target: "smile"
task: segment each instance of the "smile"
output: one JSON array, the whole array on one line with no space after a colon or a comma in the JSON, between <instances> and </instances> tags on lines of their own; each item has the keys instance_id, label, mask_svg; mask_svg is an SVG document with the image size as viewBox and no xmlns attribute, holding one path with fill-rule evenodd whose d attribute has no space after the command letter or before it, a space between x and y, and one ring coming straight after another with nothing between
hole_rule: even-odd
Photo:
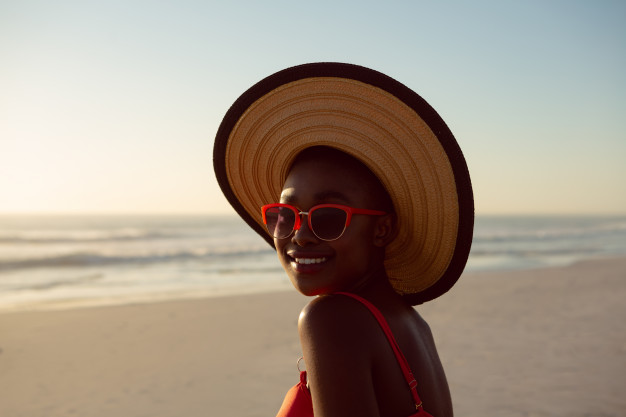
<instances>
[{"instance_id":1,"label":"smile","mask_svg":"<svg viewBox=\"0 0 626 417\"><path fill-rule=\"evenodd\" d=\"M317 264L324 262L328 259L324 257L321 258L294 258L295 262L302 265Z\"/></svg>"},{"instance_id":2,"label":"smile","mask_svg":"<svg viewBox=\"0 0 626 417\"><path fill-rule=\"evenodd\" d=\"M304 265L321 264L322 262L326 262L326 258L294 258L297 264Z\"/></svg>"}]
</instances>

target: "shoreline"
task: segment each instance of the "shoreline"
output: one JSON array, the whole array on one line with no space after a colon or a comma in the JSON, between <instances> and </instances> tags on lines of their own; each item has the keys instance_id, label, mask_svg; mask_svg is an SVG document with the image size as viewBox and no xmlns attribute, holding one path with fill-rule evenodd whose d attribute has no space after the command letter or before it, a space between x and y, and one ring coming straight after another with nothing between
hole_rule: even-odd
<instances>
[{"instance_id":1,"label":"shoreline","mask_svg":"<svg viewBox=\"0 0 626 417\"><path fill-rule=\"evenodd\" d=\"M13 417L39 415L54 417L73 415L102 417L114 415L207 416L244 416L275 415L287 390L298 381L296 361L301 356L297 330L297 316L309 299L291 291L49 311L25 311L0 314L0 415ZM431 325L451 389L456 414L470 417L483 415L553 417L596 415L621 417L626 406L622 391L626 383L626 304L626 257L582 261L572 266L502 272L478 272L465 274L452 290L438 299L416 308Z\"/></svg>"},{"instance_id":2,"label":"shoreline","mask_svg":"<svg viewBox=\"0 0 626 417\"><path fill-rule=\"evenodd\" d=\"M242 287L237 287L210 289L190 289L148 293L130 294L120 296L55 299L49 300L45 299L4 305L0 303L0 315L13 313L28 312L60 311L77 309L139 305L168 302L177 302L191 300L200 300L227 297L235 297L256 294L264 294L290 292L293 288L286 277L280 285L267 285L261 284L255 287L243 289ZM545 270L549 270L572 267L589 262L597 262L626 259L626 255L606 255L602 254L588 257L563 264L536 266L530 266L515 268L472 270L464 272L459 281L463 281L465 277L476 275L491 275L512 274Z\"/></svg>"}]
</instances>

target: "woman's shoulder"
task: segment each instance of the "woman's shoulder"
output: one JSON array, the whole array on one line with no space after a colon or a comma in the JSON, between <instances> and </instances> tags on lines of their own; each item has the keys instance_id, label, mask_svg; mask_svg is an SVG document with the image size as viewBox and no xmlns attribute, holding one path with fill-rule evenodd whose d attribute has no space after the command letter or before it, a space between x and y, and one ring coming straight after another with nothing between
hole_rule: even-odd
<instances>
[{"instance_id":1,"label":"woman's shoulder","mask_svg":"<svg viewBox=\"0 0 626 417\"><path fill-rule=\"evenodd\" d=\"M372 377L372 368L376 355L376 341L381 335L375 319L368 310L357 302L345 296L335 294L320 296L311 301L302 311L298 324L302 348L309 380L309 384L316 407L320 410L328 409L343 415L367 415L378 408Z\"/></svg>"},{"instance_id":2,"label":"woman's shoulder","mask_svg":"<svg viewBox=\"0 0 626 417\"><path fill-rule=\"evenodd\" d=\"M315 328L320 327L337 326L354 325L356 320L366 318L370 313L356 301L340 294L330 294L316 297L307 304L302 310L299 319L299 326L311 326Z\"/></svg>"},{"instance_id":3,"label":"woman's shoulder","mask_svg":"<svg viewBox=\"0 0 626 417\"><path fill-rule=\"evenodd\" d=\"M373 315L360 303L346 296L335 294L317 296L303 308L299 318L298 325L302 341L312 343L321 341L339 343L345 346L359 343L364 340L371 340L371 335L380 333L380 329Z\"/></svg>"}]
</instances>

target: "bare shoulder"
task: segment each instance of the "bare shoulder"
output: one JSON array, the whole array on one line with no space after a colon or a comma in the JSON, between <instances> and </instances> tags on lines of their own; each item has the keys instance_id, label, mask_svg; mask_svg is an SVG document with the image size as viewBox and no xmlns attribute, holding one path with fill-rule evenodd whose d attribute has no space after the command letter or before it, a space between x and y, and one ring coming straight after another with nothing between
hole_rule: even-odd
<instances>
[{"instance_id":1,"label":"bare shoulder","mask_svg":"<svg viewBox=\"0 0 626 417\"><path fill-rule=\"evenodd\" d=\"M358 343L378 331L375 320L369 311L357 302L347 297L339 295L324 295L316 298L304 307L300 315L298 325L302 341L311 343L328 342L347 344Z\"/></svg>"},{"instance_id":2,"label":"bare shoulder","mask_svg":"<svg viewBox=\"0 0 626 417\"><path fill-rule=\"evenodd\" d=\"M315 415L327 416L344 415L356 415L365 416L376 415L378 408L371 371L376 349L371 342L372 338L379 337L375 320L365 308L347 297L336 295L325 295L315 299L302 310L299 321L300 338L313 400Z\"/></svg>"}]
</instances>

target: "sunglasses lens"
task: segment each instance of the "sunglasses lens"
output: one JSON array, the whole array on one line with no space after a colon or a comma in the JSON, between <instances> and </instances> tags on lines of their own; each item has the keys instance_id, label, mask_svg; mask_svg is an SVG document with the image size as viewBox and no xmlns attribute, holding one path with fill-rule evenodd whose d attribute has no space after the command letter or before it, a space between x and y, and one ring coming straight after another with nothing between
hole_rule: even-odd
<instances>
[{"instance_id":1,"label":"sunglasses lens","mask_svg":"<svg viewBox=\"0 0 626 417\"><path fill-rule=\"evenodd\" d=\"M270 207L265 211L266 221L266 225L269 232L274 238L282 239L290 235L294 229L295 221L295 215L294 211L286 207Z\"/></svg>"},{"instance_id":2,"label":"sunglasses lens","mask_svg":"<svg viewBox=\"0 0 626 417\"><path fill-rule=\"evenodd\" d=\"M313 231L318 238L325 240L334 240L340 237L343 233L345 228L347 217L347 213L342 209L331 207L323 207L314 210L310 215L310 220Z\"/></svg>"}]
</instances>

